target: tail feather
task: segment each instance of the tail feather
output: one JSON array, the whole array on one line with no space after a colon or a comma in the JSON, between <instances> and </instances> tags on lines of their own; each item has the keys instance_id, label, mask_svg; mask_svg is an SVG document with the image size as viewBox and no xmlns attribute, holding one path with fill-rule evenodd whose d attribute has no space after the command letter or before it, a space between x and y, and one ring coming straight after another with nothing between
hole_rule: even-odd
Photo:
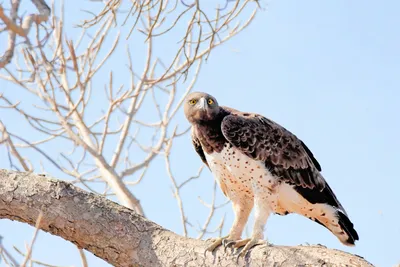
<instances>
[{"instance_id":1,"label":"tail feather","mask_svg":"<svg viewBox=\"0 0 400 267\"><path fill-rule=\"evenodd\" d=\"M356 240L359 240L359 237L357 232L354 228L354 226L353 224L347 216L347 215L338 210L337 213L337 214L339 218L339 224L340 226L344 231L347 234L348 238L346 241L346 243L353 245L354 245Z\"/></svg>"},{"instance_id":2,"label":"tail feather","mask_svg":"<svg viewBox=\"0 0 400 267\"><path fill-rule=\"evenodd\" d=\"M299 187L293 187L289 185L282 185L280 189L278 208L275 212L284 215L288 213L295 213L300 214L324 226L336 236L344 245L353 246L356 240L360 240L358 234L344 209L336 198L329 186L328 186L322 191L317 191L309 189L299 189Z\"/></svg>"},{"instance_id":3,"label":"tail feather","mask_svg":"<svg viewBox=\"0 0 400 267\"><path fill-rule=\"evenodd\" d=\"M345 210L328 184L326 182L325 187L322 191L311 190L307 188L303 188L299 186L295 187L295 190L301 195L309 202L310 206L318 206L322 208L321 211L326 210L322 214L326 213L330 217L328 221L325 215L320 217L320 214L316 214L316 216L311 216L316 219L313 221L318 221L332 232L344 245L353 246L356 240L360 240L353 224L350 220Z\"/></svg>"},{"instance_id":4,"label":"tail feather","mask_svg":"<svg viewBox=\"0 0 400 267\"><path fill-rule=\"evenodd\" d=\"M350 246L354 246L356 240L360 240L358 234L354 228L353 224L347 216L341 210L327 206L323 209L327 213L322 213L324 216L319 215L310 217L311 219L325 227L329 230L345 245Z\"/></svg>"}]
</instances>

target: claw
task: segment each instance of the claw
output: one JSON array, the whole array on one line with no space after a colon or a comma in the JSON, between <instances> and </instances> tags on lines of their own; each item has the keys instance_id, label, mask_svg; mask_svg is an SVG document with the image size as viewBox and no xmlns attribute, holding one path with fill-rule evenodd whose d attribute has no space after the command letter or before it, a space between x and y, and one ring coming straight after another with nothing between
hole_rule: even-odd
<instances>
[{"instance_id":1,"label":"claw","mask_svg":"<svg viewBox=\"0 0 400 267\"><path fill-rule=\"evenodd\" d=\"M238 248L243 247L243 248L238 255L237 260L238 261L240 257L248 258L250 251L250 249L258 245L265 245L270 246L271 244L264 240L257 239L253 238L249 238L247 239L239 240L235 242L231 242L229 243L233 243L233 247L236 248Z\"/></svg>"},{"instance_id":2,"label":"claw","mask_svg":"<svg viewBox=\"0 0 400 267\"><path fill-rule=\"evenodd\" d=\"M213 243L205 249L204 254L205 257L208 250L208 252L213 252L216 248L222 244L224 244L224 240L229 236L223 236L225 237L211 238L210 238L205 241L212 241Z\"/></svg>"},{"instance_id":3,"label":"claw","mask_svg":"<svg viewBox=\"0 0 400 267\"><path fill-rule=\"evenodd\" d=\"M225 251L227 246L230 242L227 241L230 241L226 238L222 240L222 245L225 247Z\"/></svg>"},{"instance_id":4,"label":"claw","mask_svg":"<svg viewBox=\"0 0 400 267\"><path fill-rule=\"evenodd\" d=\"M227 248L235 245L237 241L231 240L226 240L225 238L224 247L225 247L224 252L226 252ZM228 241L230 242L227 242Z\"/></svg>"},{"instance_id":5,"label":"claw","mask_svg":"<svg viewBox=\"0 0 400 267\"><path fill-rule=\"evenodd\" d=\"M264 240L253 238L249 238L241 240L229 240L229 235L227 236L216 238L210 238L205 241L212 241L212 244L205 249L204 253L204 257L206 257L207 250L209 252L213 252L215 249L221 245L223 245L225 253L228 247L230 247L238 249L238 248L243 247L243 248L238 255L237 260L238 261L240 257L242 257L247 258L249 255L250 249L258 245L265 245L269 246L273 245Z\"/></svg>"}]
</instances>

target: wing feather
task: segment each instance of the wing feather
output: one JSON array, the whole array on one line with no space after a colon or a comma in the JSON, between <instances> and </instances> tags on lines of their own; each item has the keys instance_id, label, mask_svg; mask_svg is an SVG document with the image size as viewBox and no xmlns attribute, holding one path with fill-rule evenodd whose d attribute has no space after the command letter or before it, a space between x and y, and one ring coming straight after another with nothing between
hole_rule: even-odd
<instances>
[{"instance_id":1,"label":"wing feather","mask_svg":"<svg viewBox=\"0 0 400 267\"><path fill-rule=\"evenodd\" d=\"M206 159L206 157L201 144L194 131L192 127L192 133L191 135L192 139L192 143L195 149L195 150L200 157L204 164L208 167L209 167L208 163Z\"/></svg>"},{"instance_id":2,"label":"wing feather","mask_svg":"<svg viewBox=\"0 0 400 267\"><path fill-rule=\"evenodd\" d=\"M316 188L322 191L326 185L325 181L320 173L321 167L311 152L305 144L294 135L283 127L272 121L260 115L256 114L241 113L235 110L230 110L232 113L224 118L221 125L222 133L229 142L248 156L254 159L264 161L267 168L275 175L289 183L306 188L312 189Z\"/></svg>"}]
</instances>

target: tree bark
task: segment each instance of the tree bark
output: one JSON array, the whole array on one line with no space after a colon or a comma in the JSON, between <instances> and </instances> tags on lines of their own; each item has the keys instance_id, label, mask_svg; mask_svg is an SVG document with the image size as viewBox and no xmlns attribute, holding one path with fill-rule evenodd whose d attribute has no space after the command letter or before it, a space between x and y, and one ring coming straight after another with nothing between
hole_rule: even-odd
<instances>
[{"instance_id":1,"label":"tree bark","mask_svg":"<svg viewBox=\"0 0 400 267\"><path fill-rule=\"evenodd\" d=\"M208 243L204 241L182 237L141 216L129 209L113 202L101 196L87 192L66 182L27 172L19 172L0 169L0 217L35 225L38 216L42 211L42 217L40 229L61 237L91 252L114 266L149 266L153 267L162 266L373 266L360 257L337 250L329 249L322 246L297 246L293 247L283 246L264 247L260 246L253 249L248 258L237 261L237 257L229 249L225 253L222 247L211 253L203 254Z\"/></svg>"}]
</instances>

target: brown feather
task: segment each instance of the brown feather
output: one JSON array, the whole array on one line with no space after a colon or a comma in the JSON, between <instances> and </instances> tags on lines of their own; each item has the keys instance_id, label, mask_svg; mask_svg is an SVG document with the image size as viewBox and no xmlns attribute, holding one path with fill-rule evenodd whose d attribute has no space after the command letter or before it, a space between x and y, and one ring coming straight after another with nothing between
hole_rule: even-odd
<instances>
[{"instance_id":1,"label":"brown feather","mask_svg":"<svg viewBox=\"0 0 400 267\"><path fill-rule=\"evenodd\" d=\"M264 161L268 169L275 175L289 183L307 188L315 188L322 190L325 186L325 182L319 172L320 166L309 149L305 146L303 142L283 127L272 121L260 115L256 114L243 113L236 110L225 107L220 107L232 113L223 118L221 128L223 134L228 141L230 143L239 149L248 156L254 159Z\"/></svg>"},{"instance_id":2,"label":"brown feather","mask_svg":"<svg viewBox=\"0 0 400 267\"><path fill-rule=\"evenodd\" d=\"M198 138L195 135L192 127L192 143L195 149L195 150L198 154L203 162L207 167L209 167L208 163L206 159L205 155L200 142Z\"/></svg>"}]
</instances>

